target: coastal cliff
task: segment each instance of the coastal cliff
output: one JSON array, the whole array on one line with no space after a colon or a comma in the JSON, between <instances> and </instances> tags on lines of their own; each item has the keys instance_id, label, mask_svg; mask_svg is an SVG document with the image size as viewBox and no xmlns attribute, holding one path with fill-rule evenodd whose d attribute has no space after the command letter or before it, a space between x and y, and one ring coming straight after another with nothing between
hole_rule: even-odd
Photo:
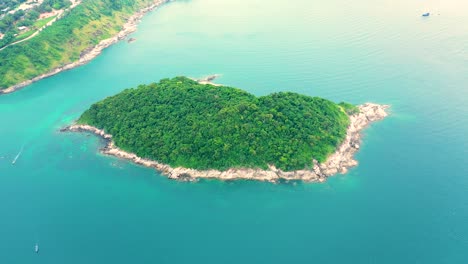
<instances>
[{"instance_id":1,"label":"coastal cliff","mask_svg":"<svg viewBox=\"0 0 468 264\"><path fill-rule=\"evenodd\" d=\"M343 174L347 172L349 168L356 166L359 163L354 159L354 155L360 147L361 141L361 131L373 122L383 119L387 116L386 109L390 106L370 103L368 103L358 106L359 112L350 116L350 123L347 130L345 139L332 155L328 157L324 163L318 163L315 159L313 168L291 171L284 171L271 165L266 169L238 168L232 168L223 171L217 170L197 170L188 168L178 167L174 168L168 165L151 160L142 158L132 153L126 152L116 147L112 139L112 135L105 133L104 131L88 125L75 124L60 130L63 132L67 131L78 132L89 132L99 136L106 140L106 146L102 149L102 153L120 158L129 160L137 164L156 169L164 175L171 179L187 181L191 181L204 178L209 179L232 180L242 179L275 182L282 180L299 180L307 182L324 182L326 178L339 173Z\"/></svg>"}]
</instances>

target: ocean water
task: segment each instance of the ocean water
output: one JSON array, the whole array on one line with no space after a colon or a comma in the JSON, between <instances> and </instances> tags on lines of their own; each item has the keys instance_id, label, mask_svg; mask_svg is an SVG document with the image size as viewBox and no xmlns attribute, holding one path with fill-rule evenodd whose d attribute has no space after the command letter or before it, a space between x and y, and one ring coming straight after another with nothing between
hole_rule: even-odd
<instances>
[{"instance_id":1,"label":"ocean water","mask_svg":"<svg viewBox=\"0 0 468 264\"><path fill-rule=\"evenodd\" d=\"M132 37L138 39L133 44L121 42L105 50L102 55L87 65L38 82L18 92L0 97L0 263L378 263L468 263L468 12L468 2L461 0L393 0L359 1L337 0L250 1L224 0L192 0L173 2L146 16ZM246 181L185 183L168 180L153 170L99 154L102 142L94 136L58 133L60 128L72 122L92 103L130 87L180 75L198 77L214 73L223 74L217 82L241 88L258 95L279 91L291 91L359 104L367 101L391 105L391 116L365 130L362 148L357 155L360 165L347 174L333 177L323 184L276 184ZM37 241L41 252L35 255L33 248ZM429 18L420 17L423 12L432 12ZM10 164L22 149L15 165Z\"/></svg>"}]
</instances>

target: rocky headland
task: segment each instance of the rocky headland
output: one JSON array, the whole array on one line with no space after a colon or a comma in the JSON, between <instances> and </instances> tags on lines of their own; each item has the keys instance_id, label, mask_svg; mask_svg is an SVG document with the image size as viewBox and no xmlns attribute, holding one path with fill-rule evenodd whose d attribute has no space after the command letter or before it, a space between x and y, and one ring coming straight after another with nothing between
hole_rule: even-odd
<instances>
[{"instance_id":1,"label":"rocky headland","mask_svg":"<svg viewBox=\"0 0 468 264\"><path fill-rule=\"evenodd\" d=\"M328 177L339 173L343 174L347 172L349 168L356 166L358 163L354 158L354 154L359 150L361 142L361 131L371 123L383 119L388 115L386 109L390 106L368 103L358 106L360 112L350 116L350 122L345 139L337 149L323 164L313 160L313 168L294 171L283 171L273 166L269 166L268 170L247 168L232 168L225 171L213 170L198 170L180 167L174 168L166 164L159 163L159 162L142 158L132 153L125 152L117 147L112 140L112 135L106 133L102 130L88 125L79 125L77 124L61 129L62 132L70 131L75 132L89 132L97 135L106 140L106 145L101 151L105 154L110 155L129 160L135 163L148 167L154 168L171 179L187 181L192 181L204 178L226 180L235 180L240 179L266 181L272 182L298 180L309 182L324 182Z\"/></svg>"},{"instance_id":2,"label":"rocky headland","mask_svg":"<svg viewBox=\"0 0 468 264\"><path fill-rule=\"evenodd\" d=\"M125 39L128 35L136 31L138 23L139 23L144 15L149 12L164 4L174 0L155 0L151 5L138 11L138 12L128 18L126 23L123 26L121 31L116 35L108 39L105 39L101 41L95 46L87 49L81 53L79 60L60 67L58 67L44 74L38 76L5 89L0 89L0 95L14 92L31 84L38 81L49 77L64 71L66 71L85 64L89 62L93 59L100 55L103 50L108 47L116 43L121 40Z\"/></svg>"},{"instance_id":3,"label":"rocky headland","mask_svg":"<svg viewBox=\"0 0 468 264\"><path fill-rule=\"evenodd\" d=\"M218 83L214 83L214 80L221 76L220 74L212 74L214 75L209 75L205 77L199 78L190 78L195 81L196 81L201 84L207 84L215 86L220 86L222 85Z\"/></svg>"}]
</instances>

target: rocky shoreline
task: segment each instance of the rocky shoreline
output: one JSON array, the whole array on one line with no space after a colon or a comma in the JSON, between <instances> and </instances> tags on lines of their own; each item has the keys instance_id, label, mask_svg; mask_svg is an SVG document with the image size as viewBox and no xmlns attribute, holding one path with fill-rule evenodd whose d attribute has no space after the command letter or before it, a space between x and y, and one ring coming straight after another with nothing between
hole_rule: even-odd
<instances>
[{"instance_id":1,"label":"rocky shoreline","mask_svg":"<svg viewBox=\"0 0 468 264\"><path fill-rule=\"evenodd\" d=\"M287 172L278 169L274 166L269 166L268 170L244 168L233 168L225 171L213 170L198 170L180 167L174 168L168 165L139 157L135 154L126 152L116 147L112 139L112 135L104 133L104 131L88 125L74 125L61 129L62 132L70 131L75 132L90 132L102 137L106 140L106 146L100 151L107 155L112 155L148 167L154 168L171 179L186 181L193 181L198 179L207 178L225 180L238 180L236 179L267 181L272 182L298 180L309 182L323 182L328 177L338 173L345 174L348 169L357 165L359 163L353 157L360 147L361 139L361 131L371 123L383 119L388 115L385 110L390 106L367 103L359 106L360 113L350 116L350 124L347 131L346 137L342 144L337 149L325 162L320 164L314 160L314 168Z\"/></svg>"},{"instance_id":2,"label":"rocky shoreline","mask_svg":"<svg viewBox=\"0 0 468 264\"><path fill-rule=\"evenodd\" d=\"M214 83L214 80L221 76L220 74L212 74L214 75L209 75L205 77L201 78L190 78L193 80L201 84L207 84L215 86L220 86L222 85L218 83Z\"/></svg>"},{"instance_id":3,"label":"rocky shoreline","mask_svg":"<svg viewBox=\"0 0 468 264\"><path fill-rule=\"evenodd\" d=\"M123 25L122 29L118 34L111 38L103 40L95 46L89 48L82 52L79 60L75 62L70 63L64 66L53 69L47 73L38 76L5 89L0 90L0 94L6 94L14 92L23 88L33 83L48 77L52 76L61 72L66 71L85 64L89 62L93 59L100 55L103 50L119 41L124 39L130 34L137 30L137 26L141 19L145 14L166 3L172 0L155 0L151 6L141 9L136 13L128 18L127 22Z\"/></svg>"}]
</instances>

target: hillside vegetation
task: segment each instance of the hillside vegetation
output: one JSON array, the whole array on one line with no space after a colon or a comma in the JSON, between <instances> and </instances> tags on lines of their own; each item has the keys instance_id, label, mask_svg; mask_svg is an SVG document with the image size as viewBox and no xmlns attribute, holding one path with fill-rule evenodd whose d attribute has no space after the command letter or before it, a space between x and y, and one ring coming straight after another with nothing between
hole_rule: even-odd
<instances>
[{"instance_id":1,"label":"hillside vegetation","mask_svg":"<svg viewBox=\"0 0 468 264\"><path fill-rule=\"evenodd\" d=\"M37 76L48 72L55 68L78 60L83 52L97 44L102 40L111 37L120 31L127 18L141 8L147 6L154 1L148 0L83 0L83 2L62 18L51 26L43 30L39 35L28 41L8 47L0 52L0 89L4 89Z\"/></svg>"},{"instance_id":2,"label":"hillside vegetation","mask_svg":"<svg viewBox=\"0 0 468 264\"><path fill-rule=\"evenodd\" d=\"M142 157L159 161L175 167L179 166L198 169L218 169L223 170L233 167L250 167L267 168L269 163L287 171L306 168L313 166L312 159L324 161L329 154L333 152L345 137L349 119L343 107L325 99L288 92L283 92L257 97L239 89L222 86L203 85L184 77L178 77L171 79L164 79L157 83L139 86L135 89L129 89L92 105L78 120L78 124L87 124L104 130L112 135L117 146L126 151L132 152Z\"/></svg>"}]
</instances>

